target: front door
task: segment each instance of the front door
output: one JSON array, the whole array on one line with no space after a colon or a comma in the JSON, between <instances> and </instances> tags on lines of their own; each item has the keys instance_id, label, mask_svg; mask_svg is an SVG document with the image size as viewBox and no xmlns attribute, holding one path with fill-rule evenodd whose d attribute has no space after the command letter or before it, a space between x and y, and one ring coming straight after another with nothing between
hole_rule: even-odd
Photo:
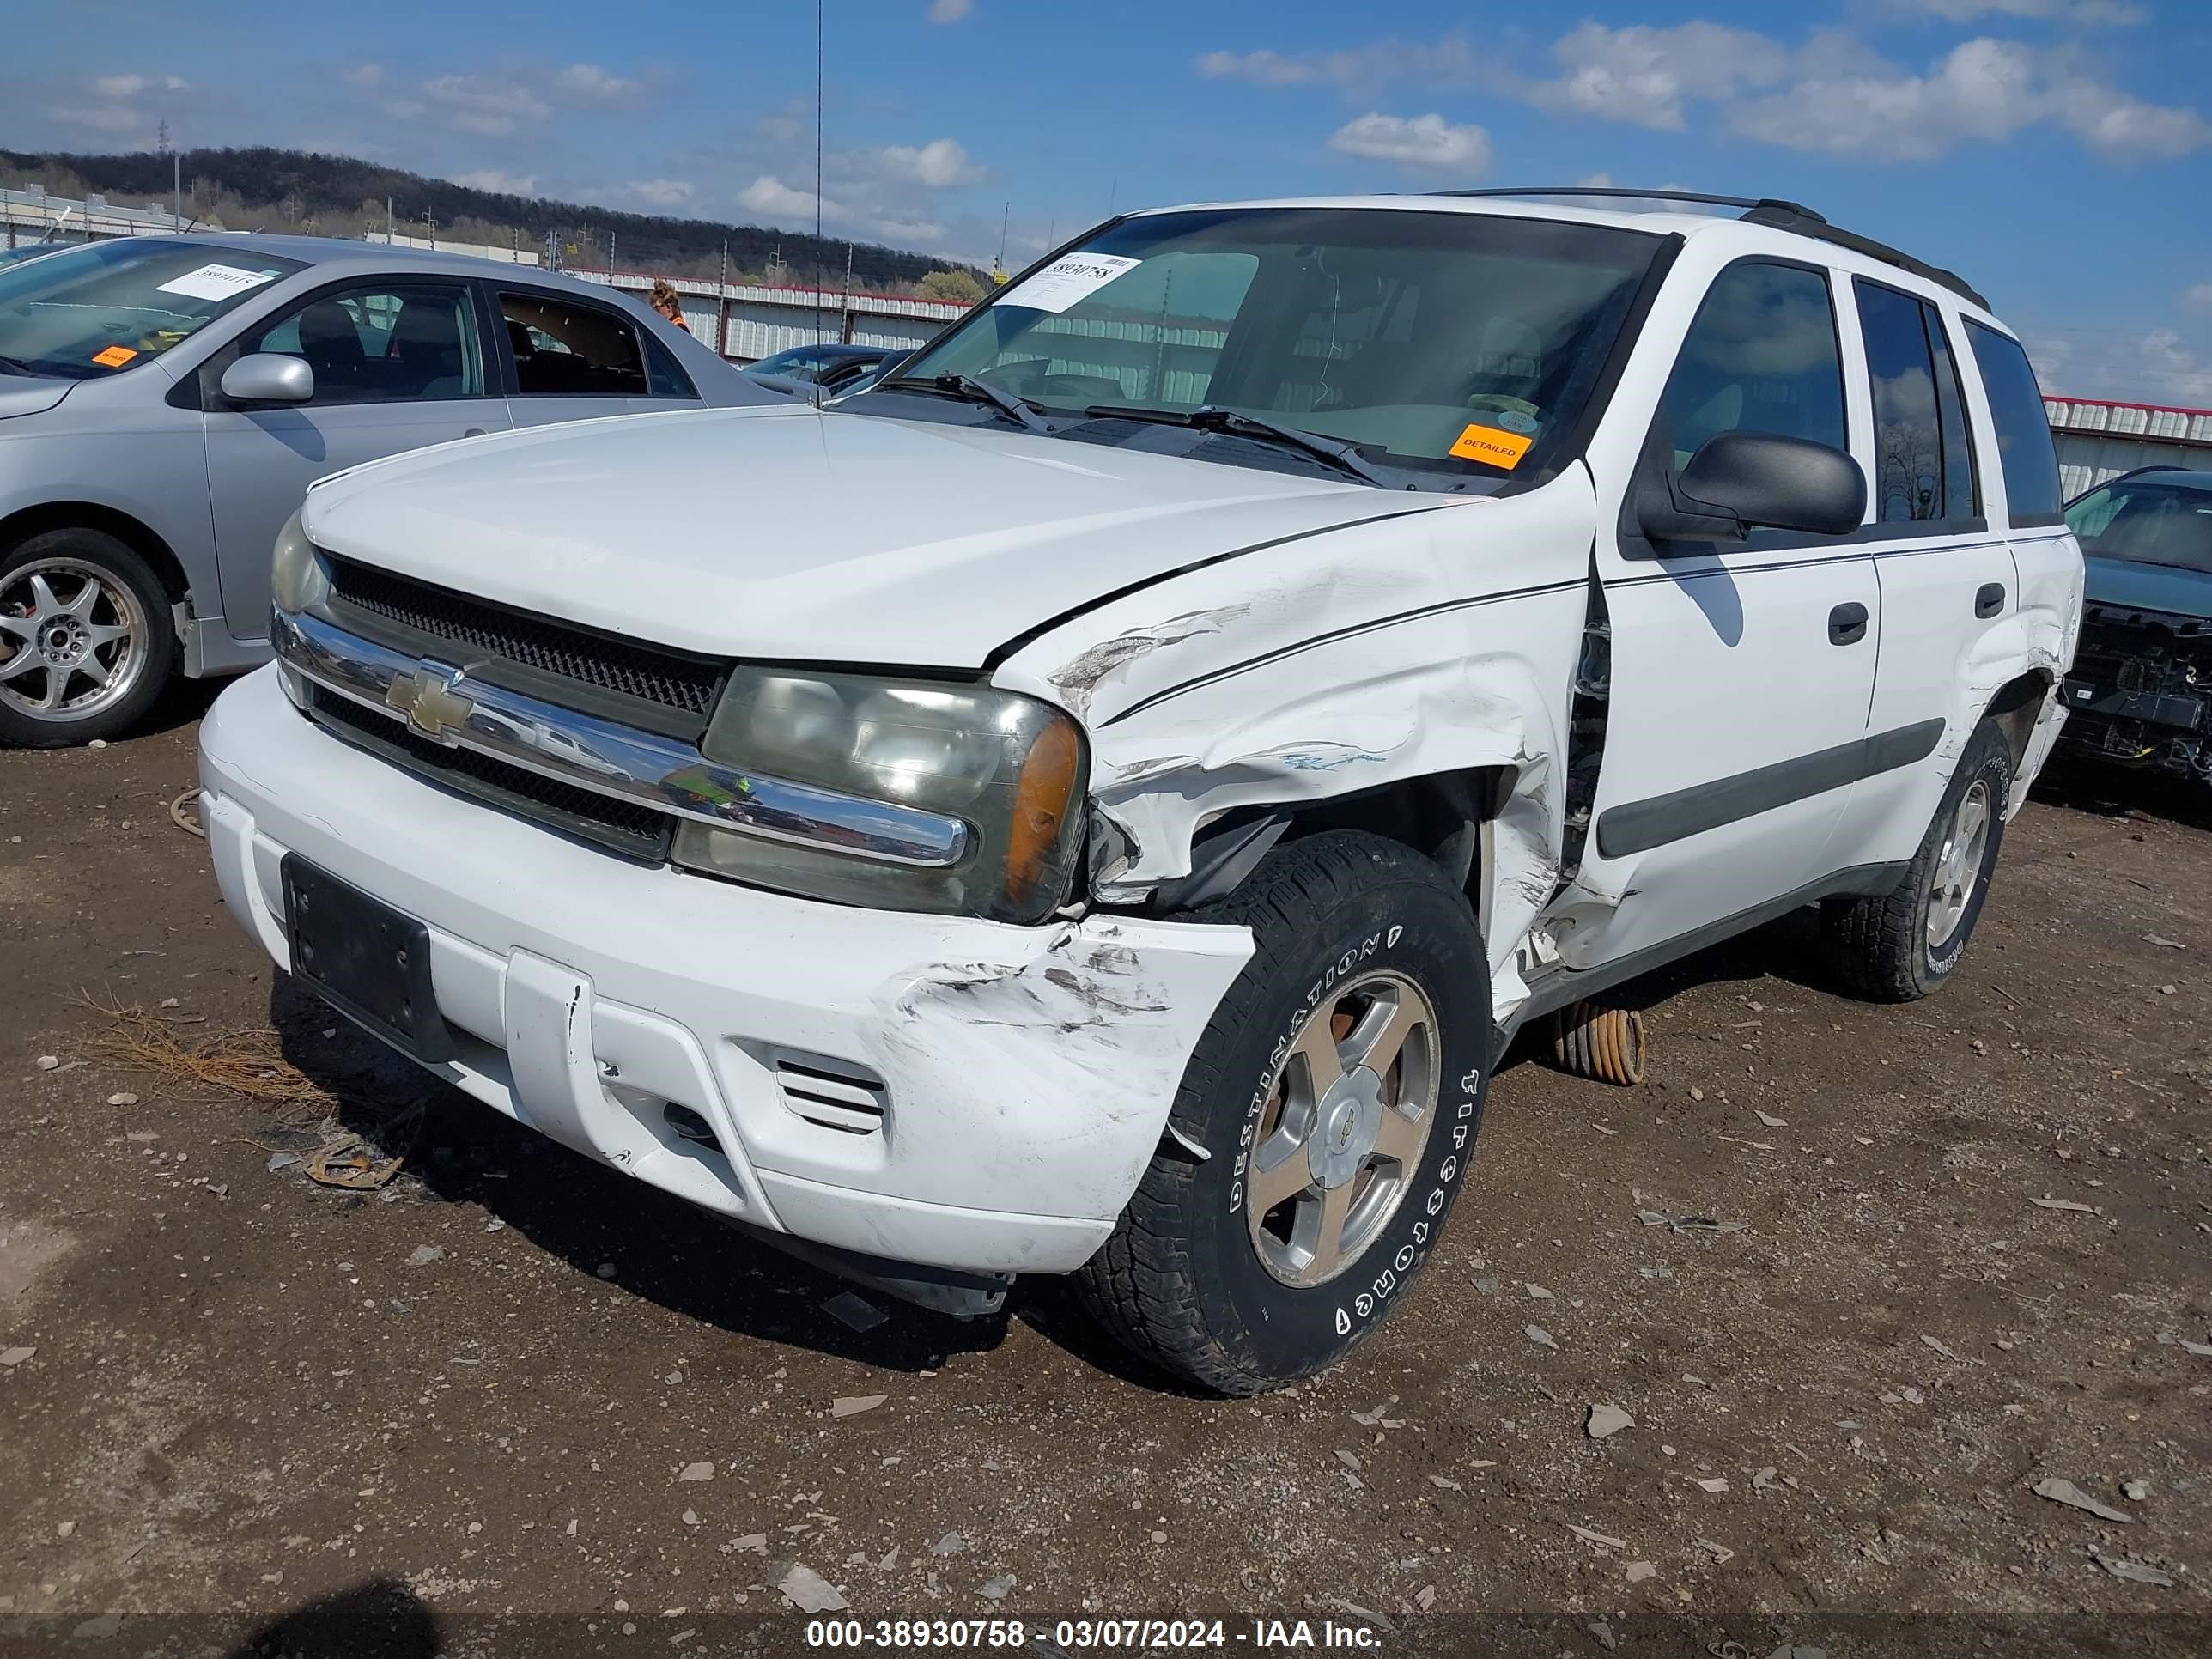
<instances>
[{"instance_id":1,"label":"front door","mask_svg":"<svg viewBox=\"0 0 2212 1659\"><path fill-rule=\"evenodd\" d=\"M1875 678L1880 597L1871 562L1852 541L1760 530L1742 543L1651 544L1629 518L1600 526L1595 560L1610 630L1610 680L1602 756L1571 926L1556 935L1568 965L1584 969L1680 938L1796 890L1824 872L1829 842L1859 772ZM1827 271L1808 266L1749 258L1723 269L1699 304L1660 397L1640 466L1680 469L1710 436L1737 429L1788 434L1848 449L1844 385Z\"/></svg>"},{"instance_id":2,"label":"front door","mask_svg":"<svg viewBox=\"0 0 2212 1659\"><path fill-rule=\"evenodd\" d=\"M374 280L319 293L215 355L202 369L206 449L225 615L234 635L262 634L270 611L270 552L277 535L315 480L348 467L436 443L508 428L505 401L492 394L473 293L466 283L416 280ZM304 404L238 406L221 397L221 374L239 356L269 351L302 358L315 374L314 395Z\"/></svg>"},{"instance_id":3,"label":"front door","mask_svg":"<svg viewBox=\"0 0 2212 1659\"><path fill-rule=\"evenodd\" d=\"M648 354L643 326L618 308L553 290L501 288L495 293L509 381L509 406L515 426L524 427L698 405L696 391L668 352L656 343Z\"/></svg>"}]
</instances>

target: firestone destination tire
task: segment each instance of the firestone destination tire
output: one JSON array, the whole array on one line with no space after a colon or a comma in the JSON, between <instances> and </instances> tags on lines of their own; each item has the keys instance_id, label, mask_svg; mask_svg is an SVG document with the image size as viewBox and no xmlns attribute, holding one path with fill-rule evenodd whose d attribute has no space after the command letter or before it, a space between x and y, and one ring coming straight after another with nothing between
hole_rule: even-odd
<instances>
[{"instance_id":1,"label":"firestone destination tire","mask_svg":"<svg viewBox=\"0 0 2212 1659\"><path fill-rule=\"evenodd\" d=\"M1470 902L1435 863L1401 844L1358 831L1330 831L1278 848L1233 895L1187 914L1190 921L1249 925L1257 947L1195 1048L1170 1115L1174 1129L1210 1154L1203 1162L1173 1149L1155 1157L1109 1241L1077 1276L1080 1293L1098 1320L1123 1343L1181 1378L1225 1395L1249 1396L1328 1368L1370 1335L1424 1267L1467 1174L1486 1093L1492 1045L1488 968Z\"/></svg>"},{"instance_id":2,"label":"firestone destination tire","mask_svg":"<svg viewBox=\"0 0 2212 1659\"><path fill-rule=\"evenodd\" d=\"M1938 989L1955 969L1981 913L2001 847L2013 773L2011 750L2002 731L1984 720L1971 736L1920 848L1897 887L1887 896L1829 900L1822 907L1823 933L1830 960L1844 988L1866 1000L1893 1003L1918 1000Z\"/></svg>"}]
</instances>

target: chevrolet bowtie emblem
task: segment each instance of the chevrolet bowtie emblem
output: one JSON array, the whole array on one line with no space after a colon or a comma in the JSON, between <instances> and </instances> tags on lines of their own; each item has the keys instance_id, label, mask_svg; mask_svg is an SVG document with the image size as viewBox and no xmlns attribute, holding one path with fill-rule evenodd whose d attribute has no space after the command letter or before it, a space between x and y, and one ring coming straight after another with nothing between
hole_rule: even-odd
<instances>
[{"instance_id":1,"label":"chevrolet bowtie emblem","mask_svg":"<svg viewBox=\"0 0 2212 1659\"><path fill-rule=\"evenodd\" d=\"M457 675L426 664L412 675L392 681L386 699L388 707L406 715L410 724L417 732L442 741L465 728L476 704L454 691Z\"/></svg>"}]
</instances>

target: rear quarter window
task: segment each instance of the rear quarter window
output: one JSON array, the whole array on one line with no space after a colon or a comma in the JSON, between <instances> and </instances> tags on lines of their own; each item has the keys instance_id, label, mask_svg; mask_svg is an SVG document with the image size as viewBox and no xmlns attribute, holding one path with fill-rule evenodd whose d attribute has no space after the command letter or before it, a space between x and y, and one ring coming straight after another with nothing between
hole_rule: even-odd
<instances>
[{"instance_id":1,"label":"rear quarter window","mask_svg":"<svg viewBox=\"0 0 2212 1659\"><path fill-rule=\"evenodd\" d=\"M2024 349L2011 338L1969 319L1966 328L1988 398L1997 441L2010 522L2014 527L2063 524L2060 482L2054 443L2039 385Z\"/></svg>"}]
</instances>

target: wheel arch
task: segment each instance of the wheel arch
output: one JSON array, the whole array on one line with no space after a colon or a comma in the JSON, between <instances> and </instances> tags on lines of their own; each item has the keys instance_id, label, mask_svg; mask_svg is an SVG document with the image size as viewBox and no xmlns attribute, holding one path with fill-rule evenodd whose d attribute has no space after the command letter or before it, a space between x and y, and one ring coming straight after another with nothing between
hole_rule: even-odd
<instances>
[{"instance_id":1,"label":"wheel arch","mask_svg":"<svg viewBox=\"0 0 2212 1659\"><path fill-rule=\"evenodd\" d=\"M23 507L0 520L0 557L31 537L57 530L81 528L101 532L123 542L144 558L160 580L172 605L188 599L191 586L180 559L165 539L142 520L127 512L99 503L82 501L54 501Z\"/></svg>"},{"instance_id":2,"label":"wheel arch","mask_svg":"<svg viewBox=\"0 0 2212 1659\"><path fill-rule=\"evenodd\" d=\"M2047 668L2037 667L2024 672L1997 689L1983 709L1980 718L1995 723L2005 737L2015 773L2022 764L2041 708L2057 679L2054 672Z\"/></svg>"}]
</instances>

